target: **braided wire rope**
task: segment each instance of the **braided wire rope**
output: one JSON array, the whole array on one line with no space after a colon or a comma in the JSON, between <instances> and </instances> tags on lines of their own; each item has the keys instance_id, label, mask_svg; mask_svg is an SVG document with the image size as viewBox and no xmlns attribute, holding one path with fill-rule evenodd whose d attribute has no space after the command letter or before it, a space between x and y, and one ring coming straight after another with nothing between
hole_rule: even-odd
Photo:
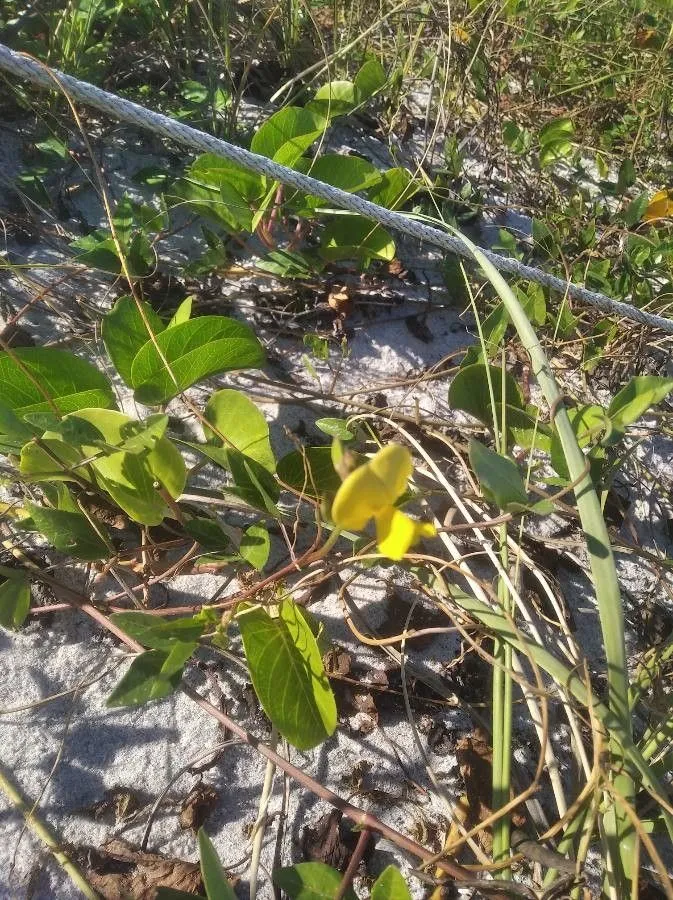
<instances>
[{"instance_id":1,"label":"braided wire rope","mask_svg":"<svg viewBox=\"0 0 673 900\"><path fill-rule=\"evenodd\" d=\"M16 52L0 43L0 69L27 80L38 87L54 90L59 82L72 99L93 107L113 118L153 132L196 151L213 153L298 190L318 197L336 206L362 216L392 230L398 231L462 257L473 259L473 254L460 238L420 222L401 213L386 209L368 200L293 170L272 160L197 129L49 67L31 57ZM673 320L653 314L568 281L509 257L502 256L484 248L479 248L480 252L500 271L522 279L533 281L608 314L618 316L673 334Z\"/></svg>"}]
</instances>

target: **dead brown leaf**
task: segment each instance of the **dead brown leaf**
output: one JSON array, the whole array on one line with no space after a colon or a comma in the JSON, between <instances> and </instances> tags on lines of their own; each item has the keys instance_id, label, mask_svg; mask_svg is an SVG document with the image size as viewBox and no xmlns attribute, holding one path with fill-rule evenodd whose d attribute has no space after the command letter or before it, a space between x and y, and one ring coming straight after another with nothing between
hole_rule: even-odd
<instances>
[{"instance_id":1,"label":"dead brown leaf","mask_svg":"<svg viewBox=\"0 0 673 900\"><path fill-rule=\"evenodd\" d=\"M78 855L88 880L94 889L106 900L155 900L157 888L164 887L191 893L199 893L203 888L199 864L165 857L159 854L139 851L123 840L113 839L98 848L79 848Z\"/></svg>"},{"instance_id":2,"label":"dead brown leaf","mask_svg":"<svg viewBox=\"0 0 673 900\"><path fill-rule=\"evenodd\" d=\"M204 823L219 801L219 794L212 786L200 784L192 789L182 803L179 818L180 827L184 829L191 829L195 834Z\"/></svg>"},{"instance_id":3,"label":"dead brown leaf","mask_svg":"<svg viewBox=\"0 0 673 900\"><path fill-rule=\"evenodd\" d=\"M350 833L345 833L341 826L342 814L340 810L335 809L325 815L317 822L315 827L306 826L302 836L302 850L306 860L324 863L342 871L346 868L355 845L354 835Z\"/></svg>"}]
</instances>

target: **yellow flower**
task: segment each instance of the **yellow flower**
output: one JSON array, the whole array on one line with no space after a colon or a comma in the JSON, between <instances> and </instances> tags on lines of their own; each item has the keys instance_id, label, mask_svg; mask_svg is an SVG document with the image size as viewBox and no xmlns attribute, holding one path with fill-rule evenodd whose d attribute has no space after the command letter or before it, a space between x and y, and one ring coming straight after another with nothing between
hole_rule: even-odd
<instances>
[{"instance_id":1,"label":"yellow flower","mask_svg":"<svg viewBox=\"0 0 673 900\"><path fill-rule=\"evenodd\" d=\"M422 536L434 536L437 532L432 524L416 521L395 507L395 503L405 491L413 469L411 455L405 447L397 444L390 444L377 452L372 459L352 472L344 481L337 492L332 507L332 519L339 528L358 531L363 529L370 519L375 519L378 546L381 553L393 560L401 560L413 544Z\"/></svg>"},{"instance_id":2,"label":"yellow flower","mask_svg":"<svg viewBox=\"0 0 673 900\"><path fill-rule=\"evenodd\" d=\"M649 204L642 217L642 221L647 222L663 219L669 217L673 217L673 190L669 189L665 189L655 194L650 200Z\"/></svg>"}]
</instances>

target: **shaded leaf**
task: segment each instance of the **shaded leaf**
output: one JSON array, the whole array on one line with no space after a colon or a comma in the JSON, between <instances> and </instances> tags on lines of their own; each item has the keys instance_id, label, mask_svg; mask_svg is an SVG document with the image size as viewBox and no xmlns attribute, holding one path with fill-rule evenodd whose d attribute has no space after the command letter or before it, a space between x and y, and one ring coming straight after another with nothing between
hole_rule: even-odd
<instances>
[{"instance_id":1,"label":"shaded leaf","mask_svg":"<svg viewBox=\"0 0 673 900\"><path fill-rule=\"evenodd\" d=\"M125 674L108 699L107 706L111 707L140 705L150 701L163 698L174 692L180 684L184 665L197 647L196 642L175 642L170 650L149 650L136 656Z\"/></svg>"},{"instance_id":2,"label":"shaded leaf","mask_svg":"<svg viewBox=\"0 0 673 900\"><path fill-rule=\"evenodd\" d=\"M334 467L332 460L332 452L330 447L308 447L301 451L293 451L285 456L278 462L277 473L280 482L298 493L315 499L324 497L337 491L342 482Z\"/></svg>"},{"instance_id":3,"label":"shaded leaf","mask_svg":"<svg viewBox=\"0 0 673 900\"><path fill-rule=\"evenodd\" d=\"M257 607L245 608L237 617L254 688L265 712L281 734L298 749L307 750L317 745L332 734L336 726L336 704L323 666L322 659L316 640L301 611L292 601L286 600L279 606L279 616L273 619L264 609Z\"/></svg>"},{"instance_id":4,"label":"shaded leaf","mask_svg":"<svg viewBox=\"0 0 673 900\"><path fill-rule=\"evenodd\" d=\"M389 261L395 257L395 244L393 238L385 229L360 216L352 215L340 215L327 225L323 231L320 248L321 256L331 261L343 259L381 259Z\"/></svg>"},{"instance_id":5,"label":"shaded leaf","mask_svg":"<svg viewBox=\"0 0 673 900\"><path fill-rule=\"evenodd\" d=\"M485 497L496 504L499 508L505 511L515 512L529 507L529 503L523 480L515 463L510 459L495 452L478 441L471 439L469 443L469 456L472 467L479 481Z\"/></svg>"},{"instance_id":6,"label":"shaded leaf","mask_svg":"<svg viewBox=\"0 0 673 900\"><path fill-rule=\"evenodd\" d=\"M0 586L0 626L10 629L19 629L27 617L30 606L30 584L27 578L17 573L16 577L9 577Z\"/></svg>"},{"instance_id":7,"label":"shaded leaf","mask_svg":"<svg viewBox=\"0 0 673 900\"><path fill-rule=\"evenodd\" d=\"M43 534L54 548L82 560L92 561L107 558L110 554L109 548L82 513L50 508L28 502L26 506L37 530Z\"/></svg>"}]
</instances>

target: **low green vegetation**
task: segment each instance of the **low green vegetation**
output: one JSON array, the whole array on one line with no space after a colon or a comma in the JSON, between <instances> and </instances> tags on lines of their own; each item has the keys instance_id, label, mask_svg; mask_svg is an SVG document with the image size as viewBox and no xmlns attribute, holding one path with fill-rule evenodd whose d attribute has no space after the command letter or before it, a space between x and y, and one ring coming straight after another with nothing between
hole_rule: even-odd
<instances>
[{"instance_id":1,"label":"low green vegetation","mask_svg":"<svg viewBox=\"0 0 673 900\"><path fill-rule=\"evenodd\" d=\"M180 690L267 758L268 770L251 842L250 895L255 897L270 785L277 768L355 820L361 836L342 871L314 859L274 868L270 881L292 900L369 896L374 900L407 900L419 884L438 900L445 883L495 878L502 894L581 897L589 855L601 859L601 894L612 899L639 896L644 862L663 895L673 896L669 872L673 831L670 678L672 635L650 647L628 633L616 553L629 552L669 585L670 552L625 539L609 518L642 441L671 439L670 338L570 302L536 283L505 281L466 236L470 266L447 254L440 274L455 306L471 315L475 332L442 391L452 415L438 425L322 391L313 393L312 424L322 437L282 452L254 395L229 385L225 373L258 374L268 363L263 332L244 318L203 312L193 287L237 269L299 288L399 272L405 263L400 236L208 153L136 172L136 192L110 203L104 172L94 165L91 177L105 199L106 225L68 239L66 267L85 270L111 289L74 340L22 345L0 335L0 443L5 483L0 626L16 632L35 614L30 591L39 583L107 629L133 656L108 697L110 708L161 702ZM673 178L668 129L673 78L673 30L665 1L582 3L577 0L383 4L367 2L183 3L143 0L80 0L29 7L7 0L0 14L0 40L37 58L391 210L476 236L486 216L496 250L665 317L673 294ZM327 657L338 649L301 592L343 574L349 585L374 565L411 583L418 598L393 639L365 634L344 600L345 620L356 638L380 650L396 646L406 716L438 792L438 782L419 739L405 674L407 644L423 635L409 626L413 610L424 597L487 672L489 697L454 700L486 734L488 787L477 794L467 766L464 795L449 799L450 823L433 848L350 806L288 762L287 745L303 752L332 747L341 714ZM14 186L24 218L57 214L58 180L75 158L72 111L58 90L42 95L15 83L0 102L8 120L31 124L30 155ZM244 669L271 727L266 745L194 693L189 672L203 658ZM600 659L589 658L568 624L561 586L550 576L540 544L562 530L596 607ZM158 610L147 605L146 587L182 571L227 573L238 588L223 599ZM97 575L143 571L121 600L100 605L62 583L45 558ZM348 365L349 337L306 331L296 349L310 381L319 360ZM373 833L417 858L408 877L395 867L353 883ZM209 900L237 896L203 827L197 832L203 888ZM340 128L376 136L394 163L383 169L359 152L334 152L328 141ZM165 250L187 217L203 249L178 272ZM525 772L512 757L514 718L523 709L537 771ZM671 482L644 478L632 497L651 491L663 505ZM179 298L157 300L153 284L177 278ZM562 721L571 739L561 760L550 717ZM29 267L7 252L0 266L16 279ZM425 678L434 699L456 698L446 682ZM546 810L533 822L522 810L540 794ZM158 897L196 896L160 886Z\"/></svg>"}]
</instances>

